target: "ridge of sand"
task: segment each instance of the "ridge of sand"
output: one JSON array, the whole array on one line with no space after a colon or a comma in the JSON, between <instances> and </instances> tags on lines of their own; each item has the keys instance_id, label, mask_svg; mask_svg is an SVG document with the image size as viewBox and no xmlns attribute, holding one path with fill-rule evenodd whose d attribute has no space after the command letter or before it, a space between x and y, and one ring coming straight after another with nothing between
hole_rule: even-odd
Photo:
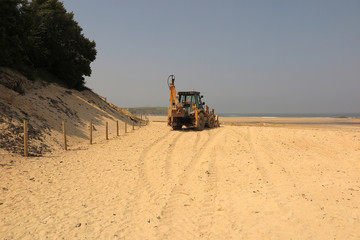
<instances>
[{"instance_id":1,"label":"ridge of sand","mask_svg":"<svg viewBox=\"0 0 360 240\"><path fill-rule=\"evenodd\" d=\"M62 121L65 120L67 125L67 135L68 143L70 148L76 148L80 147L88 142L89 134L89 122L93 122L93 133L94 141L105 138L105 122L109 122L109 129L110 137L114 136L116 132L116 121L120 121L120 131L124 130L124 122L131 124L132 120L138 121L135 116L131 115L130 113L102 100L97 94L89 90L79 91L67 89L52 83L46 83L37 81L33 82L28 80L21 75L11 70L5 68L1 68L1 80L6 86L6 82L21 80L24 91L23 95L16 92L1 84L0 85L0 148L5 155L5 150L17 153L23 153L23 120L28 120L29 126L29 132L30 154L35 155L39 155L56 150L60 150L63 146L62 131Z\"/></svg>"}]
</instances>

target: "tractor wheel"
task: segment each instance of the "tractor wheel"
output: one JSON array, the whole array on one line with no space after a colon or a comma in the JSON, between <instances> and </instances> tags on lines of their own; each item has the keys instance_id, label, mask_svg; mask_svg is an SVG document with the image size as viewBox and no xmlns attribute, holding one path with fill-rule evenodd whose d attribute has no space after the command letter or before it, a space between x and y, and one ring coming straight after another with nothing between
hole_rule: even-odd
<instances>
[{"instance_id":1,"label":"tractor wheel","mask_svg":"<svg viewBox=\"0 0 360 240\"><path fill-rule=\"evenodd\" d=\"M182 125L178 126L172 126L173 130L181 130L182 129Z\"/></svg>"},{"instance_id":2,"label":"tractor wheel","mask_svg":"<svg viewBox=\"0 0 360 240\"><path fill-rule=\"evenodd\" d=\"M215 126L215 119L212 115L209 119L209 120L208 124L209 128L214 128Z\"/></svg>"},{"instance_id":3,"label":"tractor wheel","mask_svg":"<svg viewBox=\"0 0 360 240\"><path fill-rule=\"evenodd\" d=\"M205 125L205 115L202 113L201 112L198 116L198 125L199 126L195 127L195 129L200 131L204 129Z\"/></svg>"}]
</instances>

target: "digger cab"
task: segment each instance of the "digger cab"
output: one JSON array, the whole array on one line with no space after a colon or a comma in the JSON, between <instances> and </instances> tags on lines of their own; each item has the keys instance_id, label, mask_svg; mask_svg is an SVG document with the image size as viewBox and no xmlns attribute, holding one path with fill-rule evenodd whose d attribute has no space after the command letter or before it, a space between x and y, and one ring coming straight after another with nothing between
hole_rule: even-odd
<instances>
[{"instance_id":1,"label":"digger cab","mask_svg":"<svg viewBox=\"0 0 360 240\"><path fill-rule=\"evenodd\" d=\"M181 106L185 108L185 116L188 116L194 114L195 110L195 107L199 109L203 109L203 105L206 103L203 103L201 99L204 96L200 96L200 92L192 91L188 91L190 92L178 92L178 99Z\"/></svg>"}]
</instances>

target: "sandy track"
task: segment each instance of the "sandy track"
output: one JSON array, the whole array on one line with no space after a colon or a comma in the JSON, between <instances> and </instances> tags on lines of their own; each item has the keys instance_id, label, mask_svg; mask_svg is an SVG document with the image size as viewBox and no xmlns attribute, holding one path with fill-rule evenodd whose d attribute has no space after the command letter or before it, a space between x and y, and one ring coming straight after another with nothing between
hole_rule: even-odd
<instances>
[{"instance_id":1,"label":"sandy track","mask_svg":"<svg viewBox=\"0 0 360 240\"><path fill-rule=\"evenodd\" d=\"M227 126L200 132L194 131L172 131L162 122L153 122L148 126L126 135L77 150L57 153L47 157L27 159L2 155L1 162L0 237L4 239L65 238L140 239L360 239L360 166L360 128L309 128L236 126Z\"/></svg>"}]
</instances>

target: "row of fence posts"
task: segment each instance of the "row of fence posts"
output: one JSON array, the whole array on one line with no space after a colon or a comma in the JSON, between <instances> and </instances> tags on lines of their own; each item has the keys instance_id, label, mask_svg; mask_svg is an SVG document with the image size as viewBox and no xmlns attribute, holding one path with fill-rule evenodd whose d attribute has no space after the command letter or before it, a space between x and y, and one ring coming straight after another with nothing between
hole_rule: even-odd
<instances>
[{"instance_id":1,"label":"row of fence posts","mask_svg":"<svg viewBox=\"0 0 360 240\"><path fill-rule=\"evenodd\" d=\"M28 134L28 121L26 120L24 120L24 156L28 157L29 153ZM66 130L66 125L65 121L62 122L63 140L64 150L67 151L67 147ZM93 142L93 136L92 132L93 130L93 126L92 122L89 122L89 141L91 145ZM106 136L106 140L109 140L108 133L109 135L108 127L108 123L106 120L106 128L105 132ZM116 128L117 136L120 136L119 131L119 122L117 119L116 124ZM127 123L125 121L124 131L126 135L127 132ZM137 122L140 129L141 127L142 117L141 115L141 120ZM133 120L132 123L132 130L135 130L135 124Z\"/></svg>"}]
</instances>

